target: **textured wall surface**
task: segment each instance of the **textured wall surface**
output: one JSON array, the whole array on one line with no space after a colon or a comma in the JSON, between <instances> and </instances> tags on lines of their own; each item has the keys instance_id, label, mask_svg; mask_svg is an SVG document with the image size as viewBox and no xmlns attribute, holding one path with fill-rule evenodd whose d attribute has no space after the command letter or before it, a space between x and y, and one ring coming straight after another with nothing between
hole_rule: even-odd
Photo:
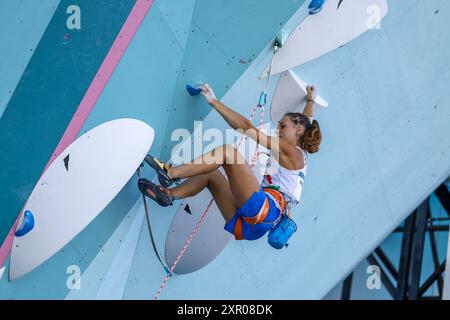
<instances>
[{"instance_id":1,"label":"textured wall surface","mask_svg":"<svg viewBox=\"0 0 450 320\"><path fill-rule=\"evenodd\" d=\"M256 56L272 39L283 25L304 1L289 1L265 19L264 23L255 27L254 16L266 16L274 6L274 1L249 1L243 6L237 1L214 2L204 1L177 1L169 0L155 2L89 116L80 134L105 121L121 117L136 117L147 122L158 132L151 152L161 154L164 142L167 150L171 145L165 139L165 133L178 126L192 128L192 119L176 113L175 103L183 111L188 101L184 96L174 102L174 95L185 95L184 87L187 80L216 77L233 84L250 64L251 58L250 52ZM107 250L114 256L121 242L106 247L107 241L113 239L114 232L127 227L124 218L131 216L139 196L135 177L94 222L52 259L25 278L13 284L1 285L0 296L7 298L64 298L68 291L66 284L66 268L70 265L79 265L83 272ZM73 113L61 112L56 114L48 124L39 123L41 127L51 128L50 123L58 122L57 130L37 129L34 138L40 134L48 134L54 140L38 139L44 150L34 144L39 161L32 162L34 178L19 168L25 167L10 154L0 169L4 174L1 186L8 193L21 192L21 196L13 198L4 194L5 209L10 220L2 225L2 234L8 231L14 216L12 212L20 210L49 157L47 150L52 151ZM80 81L69 72L57 77L48 66L48 60L44 60L35 52L28 67L41 81L27 81L35 85L26 84L29 73L24 71L14 94L28 105L44 105L43 101L56 99L51 92L41 93L39 102L23 93L27 88L38 91L41 87L48 90L69 83L68 90L75 86L83 94L89 85L89 81ZM50 23L42 18L43 29L48 26L36 48L56 55L60 54L61 60L83 55L94 60L87 52L80 50L69 56L51 48L62 43L53 39L59 35L64 36L67 3L61 1ZM101 6L103 11L110 10L121 14L102 22L100 18L88 15L95 4L78 1L84 22L98 25L97 34L103 28L111 28L107 36L113 40L124 21L116 21L121 17L126 18L134 1L123 1L114 5ZM25 124L18 119L10 121L7 114L19 108L24 109L23 103L16 103L19 107L13 108L13 98L5 109L0 125L7 127L1 132L13 136L11 131L19 131ZM33 142L32 126L28 125L29 130L16 140L3 138L1 147L23 149ZM31 4L23 3L22 8L24 21L33 13ZM90 29L86 33L83 29L75 35L92 39L96 34ZM29 184L24 188L24 182L13 177L15 171L21 172ZM228 39L241 31L239 48ZM204 107L197 115L189 110L190 116L196 118L210 111ZM86 72L94 75L99 66L86 66ZM48 109L34 111L41 117L47 117ZM80 104L73 99L73 103L65 102L73 110ZM96 281L102 281L103 274L95 273ZM31 122L36 116L23 112ZM243 57L242 61L233 57L233 53ZM97 55L101 56L100 50L90 49ZM17 144L20 139L26 140L27 144ZM6 23L12 26L14 21L6 19ZM224 95L226 85L218 93ZM237 61L228 63L228 56ZM74 69L78 67L75 63L68 66ZM111 46L104 41L106 51ZM79 47L88 42L80 40ZM60 94L65 94L65 90L56 90ZM34 290L45 286L46 290ZM42 72L32 71L39 67ZM210 64L204 63L207 56ZM51 107L58 107L56 101ZM7 90L5 85L0 92ZM59 117L65 121L54 120ZM50 7L47 13L50 19ZM48 83L47 78L55 82Z\"/></svg>"},{"instance_id":2,"label":"textured wall surface","mask_svg":"<svg viewBox=\"0 0 450 320\"><path fill-rule=\"evenodd\" d=\"M324 138L320 153L310 157L309 170L301 205L293 212L300 228L287 251L272 251L264 239L254 242L232 242L217 259L200 271L171 279L161 299L225 298L320 299L377 246L450 172L450 95L447 89L450 78L450 70L446 68L450 49L446 32L450 19L450 4L444 0L430 2L414 1L389 1L390 11L379 30L370 31L346 46L294 70L306 81L315 84L331 106L318 115ZM167 160L174 142L169 141L172 130L180 127L192 130L194 120L204 119L204 128L227 129L225 122L204 103L189 97L184 90L186 83L209 81L226 104L247 116L258 99L263 83L258 77L270 58L269 44L282 26L291 30L307 16L303 1L243 1L160 0L152 7L85 124L82 133L107 120L122 117L135 117L145 121L157 131L152 153ZM0 298L105 298L152 299L165 274L152 251L146 227L142 222L142 207L134 178L91 225L54 257L32 273L14 283L8 283L5 277L0 281ZM166 233L177 207L162 209L150 203L151 218L159 247L163 250ZM70 265L79 265L83 273L81 290L68 291L66 268ZM9 180L1 180L2 188L8 189ZM270 83L270 94L277 82L275 77ZM6 89L1 86L0 98Z\"/></svg>"},{"instance_id":3,"label":"textured wall surface","mask_svg":"<svg viewBox=\"0 0 450 320\"><path fill-rule=\"evenodd\" d=\"M79 105L135 2L134 0L121 0L113 5L107 1L67 1L63 0L59 4L23 74L1 118L0 125L0 160L2 164L0 176L3 182L0 186L0 202L2 223L0 227L0 239L4 239L37 181ZM67 15L66 11L69 6L75 4L83 7L82 14L83 22L81 30L68 30L66 26ZM30 28L40 24L31 12L31 19L25 13L21 24L30 23ZM34 4L22 3L22 8L34 8ZM5 52L12 52L8 47ZM11 19L18 19L13 15Z\"/></svg>"}]
</instances>

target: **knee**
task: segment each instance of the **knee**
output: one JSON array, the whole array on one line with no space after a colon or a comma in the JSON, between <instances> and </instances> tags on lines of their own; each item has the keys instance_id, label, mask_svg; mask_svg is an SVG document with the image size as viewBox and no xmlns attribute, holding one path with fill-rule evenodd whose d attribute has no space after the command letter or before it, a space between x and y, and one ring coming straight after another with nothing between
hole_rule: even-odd
<instances>
[{"instance_id":1,"label":"knee","mask_svg":"<svg viewBox=\"0 0 450 320\"><path fill-rule=\"evenodd\" d=\"M216 161L221 161L222 166L223 165L229 165L233 164L240 163L240 162L245 163L245 161L239 152L233 145L229 144L225 144L221 146L214 149L212 154L214 159L216 159Z\"/></svg>"},{"instance_id":2,"label":"knee","mask_svg":"<svg viewBox=\"0 0 450 320\"><path fill-rule=\"evenodd\" d=\"M217 169L213 171L209 173L208 172L205 176L206 180L208 186L215 182L219 176L220 175L222 175L219 170L220 169Z\"/></svg>"},{"instance_id":3,"label":"knee","mask_svg":"<svg viewBox=\"0 0 450 320\"><path fill-rule=\"evenodd\" d=\"M223 174L218 169L215 170L207 174L206 175L206 186L212 193L214 189L220 188L222 184L227 183L227 181Z\"/></svg>"}]
</instances>

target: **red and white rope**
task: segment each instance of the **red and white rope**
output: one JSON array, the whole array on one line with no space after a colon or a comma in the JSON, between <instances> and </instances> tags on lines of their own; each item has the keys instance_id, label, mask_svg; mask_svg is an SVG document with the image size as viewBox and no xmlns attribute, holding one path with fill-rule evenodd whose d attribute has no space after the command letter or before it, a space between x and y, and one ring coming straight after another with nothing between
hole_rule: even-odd
<instances>
[{"instance_id":1,"label":"red and white rope","mask_svg":"<svg viewBox=\"0 0 450 320\"><path fill-rule=\"evenodd\" d=\"M212 198L208 206L203 214L201 218L198 222L196 226L187 240L184 246L177 257L170 270L170 273L166 275L166 276L157 293L155 297L154 296L154 300L158 300L160 295L161 295L162 291L166 285L168 280L170 276L173 272L176 266L187 249L190 243L195 236L199 229L203 221L213 202Z\"/></svg>"},{"instance_id":2,"label":"red and white rope","mask_svg":"<svg viewBox=\"0 0 450 320\"><path fill-rule=\"evenodd\" d=\"M210 208L213 203L214 199L211 199L205 211L192 232L188 238L185 244L178 255L170 269L170 273L167 274L153 300L158 300L168 281L175 268L184 254L193 239L197 233L208 212ZM250 116L249 120L252 121L256 113L258 106L254 107ZM259 127L261 130L263 121L264 111L264 106L263 104L262 109L260 123ZM237 145L238 149L244 138L242 135ZM256 163L252 161L251 168L253 169ZM257 146L255 153L257 156L258 148Z\"/></svg>"}]
</instances>

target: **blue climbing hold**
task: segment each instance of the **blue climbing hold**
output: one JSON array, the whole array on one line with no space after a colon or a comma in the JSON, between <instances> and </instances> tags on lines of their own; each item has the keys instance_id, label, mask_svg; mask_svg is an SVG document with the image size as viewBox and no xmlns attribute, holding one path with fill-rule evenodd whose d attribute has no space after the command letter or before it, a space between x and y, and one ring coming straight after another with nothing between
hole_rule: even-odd
<instances>
[{"instance_id":1,"label":"blue climbing hold","mask_svg":"<svg viewBox=\"0 0 450 320\"><path fill-rule=\"evenodd\" d=\"M308 8L311 15L315 14L321 11L326 1L327 0L312 0Z\"/></svg>"},{"instance_id":2,"label":"blue climbing hold","mask_svg":"<svg viewBox=\"0 0 450 320\"><path fill-rule=\"evenodd\" d=\"M197 87L192 86L188 84L186 87L186 89L191 96L196 96L200 94L201 93L201 89Z\"/></svg>"},{"instance_id":3,"label":"blue climbing hold","mask_svg":"<svg viewBox=\"0 0 450 320\"><path fill-rule=\"evenodd\" d=\"M21 226L16 230L15 235L17 237L21 237L25 235L33 229L35 225L35 221L32 212L27 210L26 212L25 210L23 221Z\"/></svg>"}]
</instances>

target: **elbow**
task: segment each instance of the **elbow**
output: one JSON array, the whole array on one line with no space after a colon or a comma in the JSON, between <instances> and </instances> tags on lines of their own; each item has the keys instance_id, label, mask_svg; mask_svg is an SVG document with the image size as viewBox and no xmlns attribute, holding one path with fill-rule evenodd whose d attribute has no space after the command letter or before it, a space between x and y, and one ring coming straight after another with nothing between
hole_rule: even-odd
<instances>
[{"instance_id":1,"label":"elbow","mask_svg":"<svg viewBox=\"0 0 450 320\"><path fill-rule=\"evenodd\" d=\"M245 132L254 128L254 127L250 120L246 119L245 120L242 124L240 129L241 129Z\"/></svg>"}]
</instances>

